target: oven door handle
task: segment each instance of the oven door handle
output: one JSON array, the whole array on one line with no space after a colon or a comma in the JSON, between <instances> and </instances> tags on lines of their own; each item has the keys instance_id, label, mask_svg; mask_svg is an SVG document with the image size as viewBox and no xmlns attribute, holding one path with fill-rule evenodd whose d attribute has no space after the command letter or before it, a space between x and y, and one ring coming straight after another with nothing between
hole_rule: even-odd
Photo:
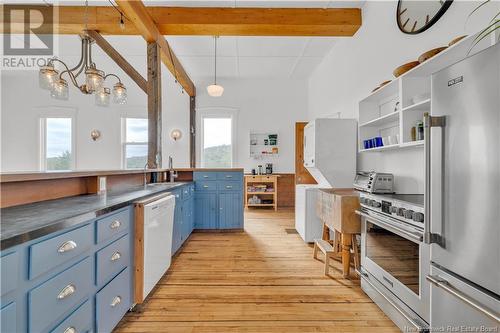
<instances>
[{"instance_id":1,"label":"oven door handle","mask_svg":"<svg viewBox=\"0 0 500 333\"><path fill-rule=\"evenodd\" d=\"M370 222L388 230L400 236L408 239L415 242L420 243L423 239L423 235L415 232L411 232L395 226L391 223L383 221L380 217L374 217L361 211L357 210L356 209L355 213L360 216L370 219Z\"/></svg>"}]
</instances>

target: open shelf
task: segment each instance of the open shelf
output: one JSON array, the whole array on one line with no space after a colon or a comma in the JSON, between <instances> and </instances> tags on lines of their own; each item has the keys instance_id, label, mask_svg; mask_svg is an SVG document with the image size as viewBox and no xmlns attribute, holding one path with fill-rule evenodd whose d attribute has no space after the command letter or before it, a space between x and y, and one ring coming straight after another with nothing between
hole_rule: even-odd
<instances>
[{"instance_id":1,"label":"open shelf","mask_svg":"<svg viewBox=\"0 0 500 333\"><path fill-rule=\"evenodd\" d=\"M268 194L270 195L274 195L275 192L274 191L270 192L257 192L247 191L247 195L264 195Z\"/></svg>"},{"instance_id":2,"label":"open shelf","mask_svg":"<svg viewBox=\"0 0 500 333\"><path fill-rule=\"evenodd\" d=\"M414 147L423 146L424 144L424 140L420 140L416 141L406 142L400 144L401 149L402 148L409 147Z\"/></svg>"},{"instance_id":3,"label":"open shelf","mask_svg":"<svg viewBox=\"0 0 500 333\"><path fill-rule=\"evenodd\" d=\"M359 127L379 127L379 126L395 122L398 120L399 116L399 111L396 111L385 115L367 122L360 124Z\"/></svg>"},{"instance_id":4,"label":"open shelf","mask_svg":"<svg viewBox=\"0 0 500 333\"><path fill-rule=\"evenodd\" d=\"M247 204L248 207L273 207L276 205L274 204Z\"/></svg>"},{"instance_id":5,"label":"open shelf","mask_svg":"<svg viewBox=\"0 0 500 333\"><path fill-rule=\"evenodd\" d=\"M402 111L418 110L419 111L429 111L430 109L430 99L427 99L425 100L403 108Z\"/></svg>"},{"instance_id":6,"label":"open shelf","mask_svg":"<svg viewBox=\"0 0 500 333\"><path fill-rule=\"evenodd\" d=\"M399 148L399 144L393 144L395 145L391 145L385 146L372 148L366 149L362 149L358 152L377 152L386 150L390 150Z\"/></svg>"}]
</instances>

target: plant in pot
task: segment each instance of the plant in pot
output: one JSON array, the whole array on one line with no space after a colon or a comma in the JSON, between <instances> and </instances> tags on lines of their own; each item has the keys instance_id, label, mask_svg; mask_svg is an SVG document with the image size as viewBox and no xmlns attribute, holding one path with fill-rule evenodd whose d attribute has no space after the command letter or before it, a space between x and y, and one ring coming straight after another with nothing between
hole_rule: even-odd
<instances>
[{"instance_id":1,"label":"plant in pot","mask_svg":"<svg viewBox=\"0 0 500 333\"><path fill-rule=\"evenodd\" d=\"M497 13L493 12L494 16L488 23L486 27L482 29L479 33L474 39L471 47L468 53L470 53L473 48L480 42L484 39L496 33L497 30L500 30L500 11L495 12ZM492 1L490 0L486 0L481 2L480 2L468 16L467 21L476 13L482 8L487 5ZM497 43L500 39L500 35L497 39Z\"/></svg>"}]
</instances>

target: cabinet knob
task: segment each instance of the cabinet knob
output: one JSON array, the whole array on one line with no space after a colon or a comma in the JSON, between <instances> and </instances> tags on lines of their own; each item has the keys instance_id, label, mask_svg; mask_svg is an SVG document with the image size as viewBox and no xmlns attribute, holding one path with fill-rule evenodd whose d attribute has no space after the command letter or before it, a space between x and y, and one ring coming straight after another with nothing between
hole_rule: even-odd
<instances>
[{"instance_id":1,"label":"cabinet knob","mask_svg":"<svg viewBox=\"0 0 500 333\"><path fill-rule=\"evenodd\" d=\"M205 188L206 188L210 187L207 185L202 186Z\"/></svg>"},{"instance_id":2,"label":"cabinet knob","mask_svg":"<svg viewBox=\"0 0 500 333\"><path fill-rule=\"evenodd\" d=\"M120 296L117 296L113 298L111 303L110 304L111 307L115 307L120 304L122 299L121 298Z\"/></svg>"},{"instance_id":3,"label":"cabinet knob","mask_svg":"<svg viewBox=\"0 0 500 333\"><path fill-rule=\"evenodd\" d=\"M61 300L66 298L70 296L76 292L76 288L73 284L69 284L60 291L57 297L57 299Z\"/></svg>"},{"instance_id":4,"label":"cabinet knob","mask_svg":"<svg viewBox=\"0 0 500 333\"><path fill-rule=\"evenodd\" d=\"M208 178L209 176L208 175L204 175L203 178Z\"/></svg>"},{"instance_id":5,"label":"cabinet knob","mask_svg":"<svg viewBox=\"0 0 500 333\"><path fill-rule=\"evenodd\" d=\"M60 245L57 251L60 253L64 253L70 251L71 251L77 248L77 243L71 240L69 241L67 241Z\"/></svg>"},{"instance_id":6,"label":"cabinet knob","mask_svg":"<svg viewBox=\"0 0 500 333\"><path fill-rule=\"evenodd\" d=\"M113 254L110 259L111 259L112 262L119 260L121 257L121 253L117 251L114 253Z\"/></svg>"},{"instance_id":7,"label":"cabinet knob","mask_svg":"<svg viewBox=\"0 0 500 333\"><path fill-rule=\"evenodd\" d=\"M73 327L68 327L62 332L65 333L77 333L77 330Z\"/></svg>"},{"instance_id":8,"label":"cabinet knob","mask_svg":"<svg viewBox=\"0 0 500 333\"><path fill-rule=\"evenodd\" d=\"M230 185L227 185L226 187L227 189L231 189L234 187Z\"/></svg>"},{"instance_id":9,"label":"cabinet knob","mask_svg":"<svg viewBox=\"0 0 500 333\"><path fill-rule=\"evenodd\" d=\"M232 175L226 175L226 178L232 178Z\"/></svg>"},{"instance_id":10,"label":"cabinet knob","mask_svg":"<svg viewBox=\"0 0 500 333\"><path fill-rule=\"evenodd\" d=\"M110 224L110 228L112 229L116 229L120 227L121 226L121 222L119 220L115 220Z\"/></svg>"}]
</instances>

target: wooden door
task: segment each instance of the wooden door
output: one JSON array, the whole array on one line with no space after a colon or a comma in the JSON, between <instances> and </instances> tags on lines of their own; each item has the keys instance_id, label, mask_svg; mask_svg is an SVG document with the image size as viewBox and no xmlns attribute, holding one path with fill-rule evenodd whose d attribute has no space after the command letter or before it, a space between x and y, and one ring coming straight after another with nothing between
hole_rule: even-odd
<instances>
[{"instance_id":1,"label":"wooden door","mask_svg":"<svg viewBox=\"0 0 500 333\"><path fill-rule=\"evenodd\" d=\"M307 124L307 122L296 122L295 131L295 184L317 184L317 183L312 176L304 166L304 128Z\"/></svg>"}]
</instances>

